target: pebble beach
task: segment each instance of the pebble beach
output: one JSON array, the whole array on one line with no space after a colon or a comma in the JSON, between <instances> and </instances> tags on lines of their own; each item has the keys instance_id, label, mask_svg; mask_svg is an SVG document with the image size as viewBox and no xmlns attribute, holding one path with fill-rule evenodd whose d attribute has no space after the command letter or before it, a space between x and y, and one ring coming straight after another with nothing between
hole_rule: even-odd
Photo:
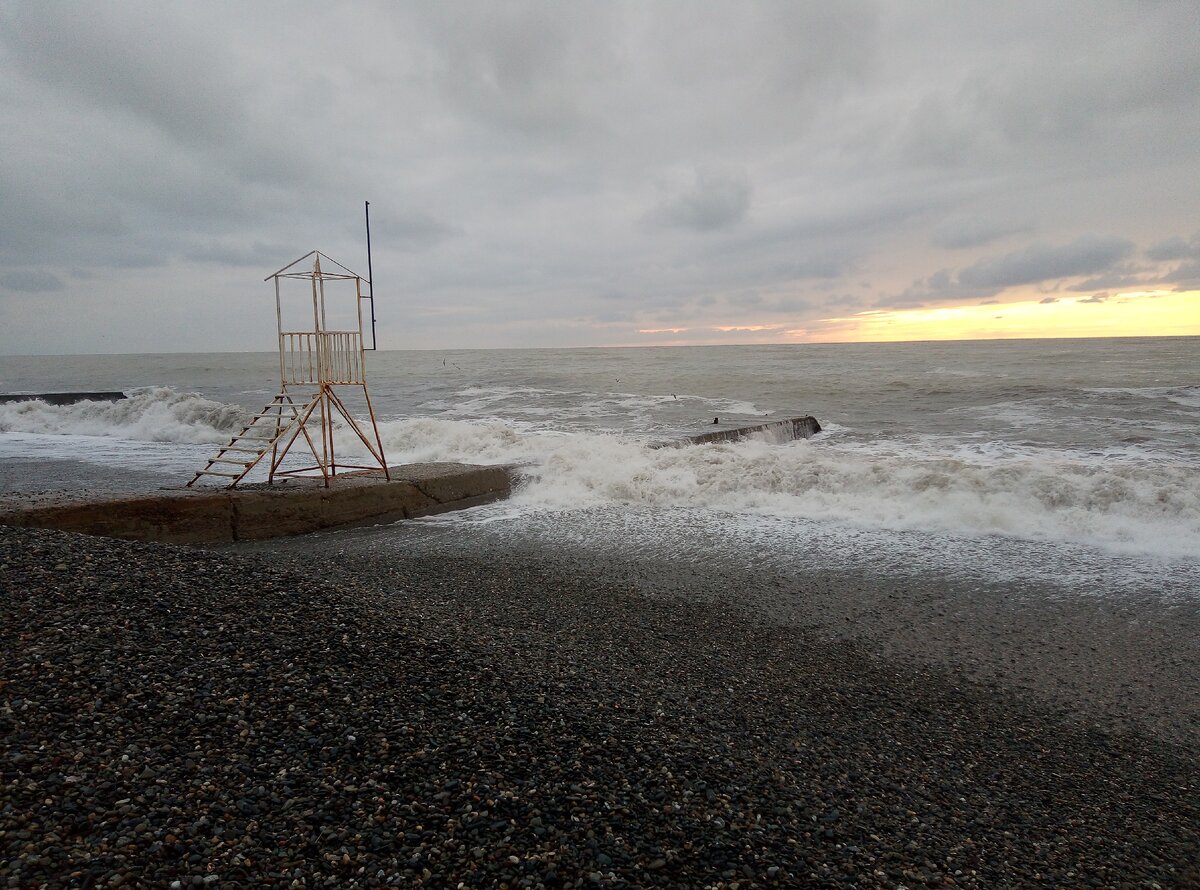
<instances>
[{"instance_id":1,"label":"pebble beach","mask_svg":"<svg viewBox=\"0 0 1200 890\"><path fill-rule=\"evenodd\" d=\"M0 882L13 887L199 886L666 887L877 886L1200 886L1200 789L1194 736L1102 727L1001 685L976 682L951 669L879 656L852 639L744 615L717 600L633 586L620 566L588 567L523 552L415 552L374 571L347 559L324 576L285 549L206 550L105 540L48 531L0 529L0 734L4 782L0 810ZM307 551L335 556L336 538L317 537Z\"/></svg>"}]
</instances>

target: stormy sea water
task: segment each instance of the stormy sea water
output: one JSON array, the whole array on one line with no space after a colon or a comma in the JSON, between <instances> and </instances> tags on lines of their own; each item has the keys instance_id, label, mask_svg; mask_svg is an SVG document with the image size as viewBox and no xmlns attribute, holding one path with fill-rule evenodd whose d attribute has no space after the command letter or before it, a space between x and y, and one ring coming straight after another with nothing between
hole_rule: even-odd
<instances>
[{"instance_id":1,"label":"stormy sea water","mask_svg":"<svg viewBox=\"0 0 1200 890\"><path fill-rule=\"evenodd\" d=\"M1035 583L1042 589L1091 594L1133 591L1168 600L1194 600L1200 585L1200 338L1131 339L599 349L376 352L368 355L368 378L388 462L448 461L518 465L522 482L507 502L372 531L374 548L422 546L469 533L480 547L521 540L691 562L712 560L746 569L810 567L945 575L978 582ZM277 356L263 353L0 358L0 392L122 389L131 397L121 402L51 406L38 401L0 405L0 493L66 488L117 490L183 485L250 412L270 401L278 378ZM659 449L650 445L703 431L714 420L750 423L803 414L815 415L825 430L813 439L782 444L765 441ZM357 442L344 435L339 446L353 452Z\"/></svg>"}]
</instances>

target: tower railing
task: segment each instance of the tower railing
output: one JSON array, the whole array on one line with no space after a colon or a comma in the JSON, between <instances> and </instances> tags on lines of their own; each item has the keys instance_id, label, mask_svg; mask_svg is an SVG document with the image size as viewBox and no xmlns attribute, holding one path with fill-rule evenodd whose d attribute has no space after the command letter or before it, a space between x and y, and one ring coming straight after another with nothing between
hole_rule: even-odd
<instances>
[{"instance_id":1,"label":"tower railing","mask_svg":"<svg viewBox=\"0 0 1200 890\"><path fill-rule=\"evenodd\" d=\"M365 385L365 376L362 333L356 330L336 331L309 331L280 331L280 362L281 380L284 385L325 384L354 384Z\"/></svg>"}]
</instances>

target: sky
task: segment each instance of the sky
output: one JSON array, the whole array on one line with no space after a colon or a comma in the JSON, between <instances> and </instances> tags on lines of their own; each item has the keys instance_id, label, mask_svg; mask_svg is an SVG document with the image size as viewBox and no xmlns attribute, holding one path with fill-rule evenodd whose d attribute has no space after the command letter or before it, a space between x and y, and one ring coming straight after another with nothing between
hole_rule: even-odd
<instances>
[{"instance_id":1,"label":"sky","mask_svg":"<svg viewBox=\"0 0 1200 890\"><path fill-rule=\"evenodd\" d=\"M274 350L274 292L263 278L314 248L366 276L363 203L369 199L380 348L500 348L1010 337L1200 334L1200 5L1193 0L1015 2L621 2L95 3L0 2L0 354Z\"/></svg>"}]
</instances>

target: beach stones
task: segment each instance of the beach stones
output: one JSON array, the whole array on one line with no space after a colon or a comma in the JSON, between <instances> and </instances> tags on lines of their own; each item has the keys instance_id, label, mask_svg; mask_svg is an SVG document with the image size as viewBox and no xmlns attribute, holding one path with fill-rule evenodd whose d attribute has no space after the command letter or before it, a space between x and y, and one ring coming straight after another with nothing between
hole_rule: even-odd
<instances>
[{"instance_id":1,"label":"beach stones","mask_svg":"<svg viewBox=\"0 0 1200 890\"><path fill-rule=\"evenodd\" d=\"M1200 810L1192 748L1094 731L1007 695L931 670L874 661L849 644L742 619L725 609L674 599L646 599L609 580L615 574L528 553L455 553L453 560L402 552L376 564L343 559L321 578L313 561L108 541L50 532L0 529L0 765L0 885L157 886L573 886L987 886L1021 884L1184 884L1194 878Z\"/></svg>"}]
</instances>

